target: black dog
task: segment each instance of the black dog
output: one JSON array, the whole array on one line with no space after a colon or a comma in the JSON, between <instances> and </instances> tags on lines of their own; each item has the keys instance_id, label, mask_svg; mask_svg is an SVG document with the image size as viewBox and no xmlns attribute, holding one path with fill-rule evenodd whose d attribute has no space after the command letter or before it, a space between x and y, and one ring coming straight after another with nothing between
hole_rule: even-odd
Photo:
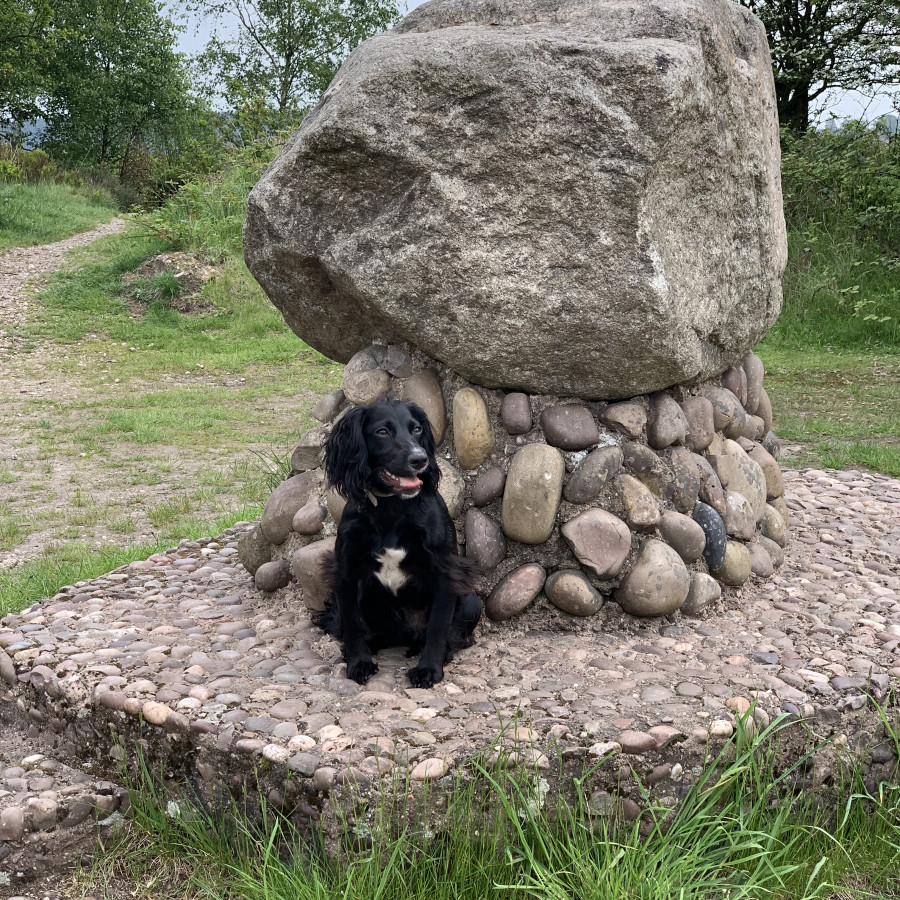
<instances>
[{"instance_id":1,"label":"black dog","mask_svg":"<svg viewBox=\"0 0 900 900\"><path fill-rule=\"evenodd\" d=\"M325 466L328 482L348 501L339 526L333 567L330 573L332 596L318 623L342 641L348 677L362 685L379 669L371 654L388 646L408 646L410 657L421 651L419 663L407 673L414 687L429 687L443 679L443 667L455 650L473 644L472 636L483 606L472 590L471 568L457 553L455 530L444 502L437 489L440 472L436 463L434 438L426 414L412 403L382 401L349 411L337 423L325 446Z\"/></svg>"}]
</instances>

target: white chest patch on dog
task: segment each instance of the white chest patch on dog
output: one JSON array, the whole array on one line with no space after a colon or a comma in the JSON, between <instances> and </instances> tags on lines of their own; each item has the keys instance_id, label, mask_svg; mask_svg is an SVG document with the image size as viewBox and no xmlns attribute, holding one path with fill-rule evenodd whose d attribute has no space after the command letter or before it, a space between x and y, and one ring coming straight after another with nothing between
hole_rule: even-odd
<instances>
[{"instance_id":1,"label":"white chest patch on dog","mask_svg":"<svg viewBox=\"0 0 900 900\"><path fill-rule=\"evenodd\" d=\"M382 554L376 557L376 561L380 564L380 568L375 574L379 582L396 596L408 579L408 575L399 567L406 555L406 550L401 548L386 548Z\"/></svg>"}]
</instances>

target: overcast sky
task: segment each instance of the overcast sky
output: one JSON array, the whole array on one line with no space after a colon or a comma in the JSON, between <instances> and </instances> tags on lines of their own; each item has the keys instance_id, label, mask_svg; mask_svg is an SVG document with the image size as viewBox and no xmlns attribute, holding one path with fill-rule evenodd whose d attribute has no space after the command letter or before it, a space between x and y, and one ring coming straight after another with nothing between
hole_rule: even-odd
<instances>
[{"instance_id":1,"label":"overcast sky","mask_svg":"<svg viewBox=\"0 0 900 900\"><path fill-rule=\"evenodd\" d=\"M822 122L832 116L838 119L861 119L865 121L871 121L884 114L897 111L894 107L900 96L892 91L886 91L870 96L854 91L837 91L815 106ZM169 0L168 5L176 18L181 16L185 29L181 34L179 44L182 51L190 55L199 52L210 38L212 29L210 21L185 16L184 3L177 0ZM426 0L408 0L406 7L407 12L422 4Z\"/></svg>"}]
</instances>

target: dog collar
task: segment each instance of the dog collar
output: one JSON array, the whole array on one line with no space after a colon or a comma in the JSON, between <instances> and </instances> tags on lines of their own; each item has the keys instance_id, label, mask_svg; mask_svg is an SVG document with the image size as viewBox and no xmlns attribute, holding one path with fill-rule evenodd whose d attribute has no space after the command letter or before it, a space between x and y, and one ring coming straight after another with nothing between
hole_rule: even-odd
<instances>
[{"instance_id":1,"label":"dog collar","mask_svg":"<svg viewBox=\"0 0 900 900\"><path fill-rule=\"evenodd\" d=\"M378 498L386 498L392 495L388 493L377 493L371 489L366 491L366 496L372 504L373 506L377 507L378 503Z\"/></svg>"}]
</instances>

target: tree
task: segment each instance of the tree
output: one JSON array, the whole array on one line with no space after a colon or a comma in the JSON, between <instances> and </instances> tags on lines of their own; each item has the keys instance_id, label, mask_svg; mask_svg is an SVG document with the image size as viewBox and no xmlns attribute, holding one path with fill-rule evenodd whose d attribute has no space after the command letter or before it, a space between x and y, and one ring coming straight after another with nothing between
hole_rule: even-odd
<instances>
[{"instance_id":1,"label":"tree","mask_svg":"<svg viewBox=\"0 0 900 900\"><path fill-rule=\"evenodd\" d=\"M48 127L42 141L61 159L116 168L121 176L127 168L130 155L137 149L160 150L177 130L191 104L187 72L183 57L175 50L177 27L162 13L162 5L153 0L56 0L55 25L57 32L56 46L49 72L50 85L44 112Z\"/></svg>"},{"instance_id":2,"label":"tree","mask_svg":"<svg viewBox=\"0 0 900 900\"><path fill-rule=\"evenodd\" d=\"M46 87L46 72L52 57L53 45L51 30L53 11L48 0L3 0L0 4L0 126L8 136L14 136L29 121L39 114L38 97Z\"/></svg>"},{"instance_id":3,"label":"tree","mask_svg":"<svg viewBox=\"0 0 900 900\"><path fill-rule=\"evenodd\" d=\"M222 97L233 115L250 114L260 127L277 128L295 124L304 111L327 87L344 57L368 36L389 26L398 17L396 0L195 0L196 11L234 24L236 35L216 34L198 61L213 91ZM267 116L259 117L260 106L267 111Z\"/></svg>"},{"instance_id":4,"label":"tree","mask_svg":"<svg viewBox=\"0 0 900 900\"><path fill-rule=\"evenodd\" d=\"M900 0L737 0L761 19L767 31L772 56L779 117L781 123L800 133L809 127L810 103L831 88L860 89L897 83L900 78Z\"/></svg>"}]
</instances>

